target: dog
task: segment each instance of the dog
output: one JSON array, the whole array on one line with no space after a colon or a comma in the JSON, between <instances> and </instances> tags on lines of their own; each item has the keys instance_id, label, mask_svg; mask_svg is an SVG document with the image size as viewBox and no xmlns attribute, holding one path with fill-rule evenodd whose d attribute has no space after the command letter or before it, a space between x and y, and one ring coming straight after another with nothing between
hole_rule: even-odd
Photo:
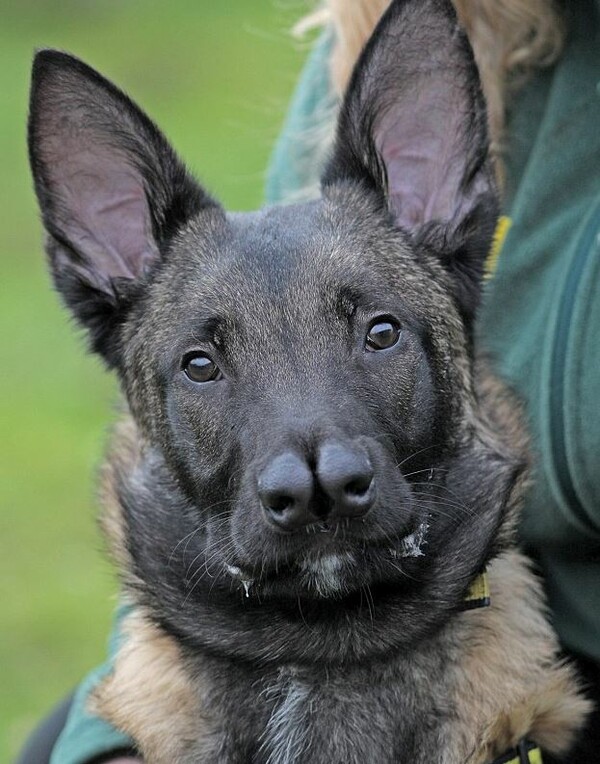
<instances>
[{"instance_id":1,"label":"dog","mask_svg":"<svg viewBox=\"0 0 600 764\"><path fill-rule=\"evenodd\" d=\"M192 178L157 127L126 95L84 63L60 51L40 51L34 60L29 129L31 167L45 227L50 266L57 289L88 335L91 348L117 373L129 411L117 427L102 481L103 522L130 607L114 668L91 699L96 713L130 735L147 762L246 764L404 763L487 764L495 760L538 761L538 747L557 755L568 748L589 710L572 669L560 660L558 643L546 619L540 584L516 546L514 529L527 475L527 451L516 408L474 353L474 324L484 264L498 217L498 202L488 145L486 109L472 52L449 0L395 0L360 57L342 104L333 152L323 173L321 199L230 215Z\"/></svg>"}]
</instances>

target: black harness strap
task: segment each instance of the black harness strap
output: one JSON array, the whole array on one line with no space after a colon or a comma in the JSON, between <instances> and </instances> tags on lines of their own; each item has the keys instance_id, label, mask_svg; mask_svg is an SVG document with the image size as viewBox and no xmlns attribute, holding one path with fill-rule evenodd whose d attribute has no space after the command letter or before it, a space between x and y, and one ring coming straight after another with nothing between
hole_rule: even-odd
<instances>
[{"instance_id":1,"label":"black harness strap","mask_svg":"<svg viewBox=\"0 0 600 764\"><path fill-rule=\"evenodd\" d=\"M515 748L511 749L501 756L489 764L543 764L541 750L532 742L522 739Z\"/></svg>"}]
</instances>

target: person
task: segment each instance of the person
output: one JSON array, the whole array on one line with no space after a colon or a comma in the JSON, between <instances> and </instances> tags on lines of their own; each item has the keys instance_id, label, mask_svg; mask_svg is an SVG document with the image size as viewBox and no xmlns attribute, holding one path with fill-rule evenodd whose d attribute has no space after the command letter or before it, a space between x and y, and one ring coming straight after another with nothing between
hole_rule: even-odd
<instances>
[{"instance_id":1,"label":"person","mask_svg":"<svg viewBox=\"0 0 600 764\"><path fill-rule=\"evenodd\" d=\"M521 528L522 543L543 573L553 621L567 657L577 663L591 698L600 702L600 454L600 242L600 0L557 5L551 0L455 0L455 5L473 45L489 107L490 129L504 208L479 319L479 343L489 354L498 373L512 385L526 406L535 460L534 479L524 509ZM273 155L267 182L267 201L273 204L307 198L318 194L318 177L332 140L335 115L356 58L390 0L329 0L328 5L301 22L301 30L319 23L325 27L306 64ZM110 667L110 656L47 721L31 740L19 763L49 761L53 764L80 764L136 761L133 743L85 710L85 700L93 686ZM578 745L565 761L583 764L598 761L600 748L600 713L596 710ZM118 619L110 655L118 639Z\"/></svg>"}]
</instances>

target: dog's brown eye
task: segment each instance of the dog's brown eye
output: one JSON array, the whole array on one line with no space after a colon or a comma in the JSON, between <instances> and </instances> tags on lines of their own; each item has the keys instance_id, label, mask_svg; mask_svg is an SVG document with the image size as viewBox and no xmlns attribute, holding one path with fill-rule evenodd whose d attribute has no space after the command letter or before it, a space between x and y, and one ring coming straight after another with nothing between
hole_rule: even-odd
<instances>
[{"instance_id":1,"label":"dog's brown eye","mask_svg":"<svg viewBox=\"0 0 600 764\"><path fill-rule=\"evenodd\" d=\"M192 356L188 356L184 361L183 368L186 375L192 382L203 383L213 381L219 379L221 375L220 369L210 357L203 353L199 353Z\"/></svg>"},{"instance_id":2,"label":"dog's brown eye","mask_svg":"<svg viewBox=\"0 0 600 764\"><path fill-rule=\"evenodd\" d=\"M377 319L371 326L366 337L366 346L368 350L374 351L387 349L395 345L399 338L401 330L399 324L392 319Z\"/></svg>"}]
</instances>

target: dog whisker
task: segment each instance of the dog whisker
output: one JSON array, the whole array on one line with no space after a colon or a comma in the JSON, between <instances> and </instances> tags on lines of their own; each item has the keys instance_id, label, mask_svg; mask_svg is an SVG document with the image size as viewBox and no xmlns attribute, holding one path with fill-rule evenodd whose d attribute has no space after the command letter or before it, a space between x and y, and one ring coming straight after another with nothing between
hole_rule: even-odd
<instances>
[{"instance_id":1,"label":"dog whisker","mask_svg":"<svg viewBox=\"0 0 600 764\"><path fill-rule=\"evenodd\" d=\"M438 467L428 467L413 471L409 473L403 473L403 477L406 478L425 472L429 473L430 471L437 472L446 472L450 471L446 468ZM431 484L431 481L428 480L426 484Z\"/></svg>"},{"instance_id":2,"label":"dog whisker","mask_svg":"<svg viewBox=\"0 0 600 764\"><path fill-rule=\"evenodd\" d=\"M208 572L208 565L212 559L213 559L222 551L225 555L231 548L233 544L229 544L225 549L214 552L209 559L205 560L203 565L199 566L192 576L187 579L186 585L189 589L183 602L184 607L199 584L207 574L211 578L215 578ZM201 575L197 576L199 572Z\"/></svg>"},{"instance_id":3,"label":"dog whisker","mask_svg":"<svg viewBox=\"0 0 600 764\"><path fill-rule=\"evenodd\" d=\"M410 454L396 464L396 468L400 468L409 461L424 453L429 450L436 448L438 448L444 444L440 443L435 443L425 447L424 447Z\"/></svg>"},{"instance_id":4,"label":"dog whisker","mask_svg":"<svg viewBox=\"0 0 600 764\"><path fill-rule=\"evenodd\" d=\"M178 549L181 545L183 543L187 540L192 538L196 534L202 530L203 526L202 526L193 530L181 539L176 545L173 549L169 556L167 564L169 568L172 563L174 556ZM183 553L185 556L185 548Z\"/></svg>"}]
</instances>

